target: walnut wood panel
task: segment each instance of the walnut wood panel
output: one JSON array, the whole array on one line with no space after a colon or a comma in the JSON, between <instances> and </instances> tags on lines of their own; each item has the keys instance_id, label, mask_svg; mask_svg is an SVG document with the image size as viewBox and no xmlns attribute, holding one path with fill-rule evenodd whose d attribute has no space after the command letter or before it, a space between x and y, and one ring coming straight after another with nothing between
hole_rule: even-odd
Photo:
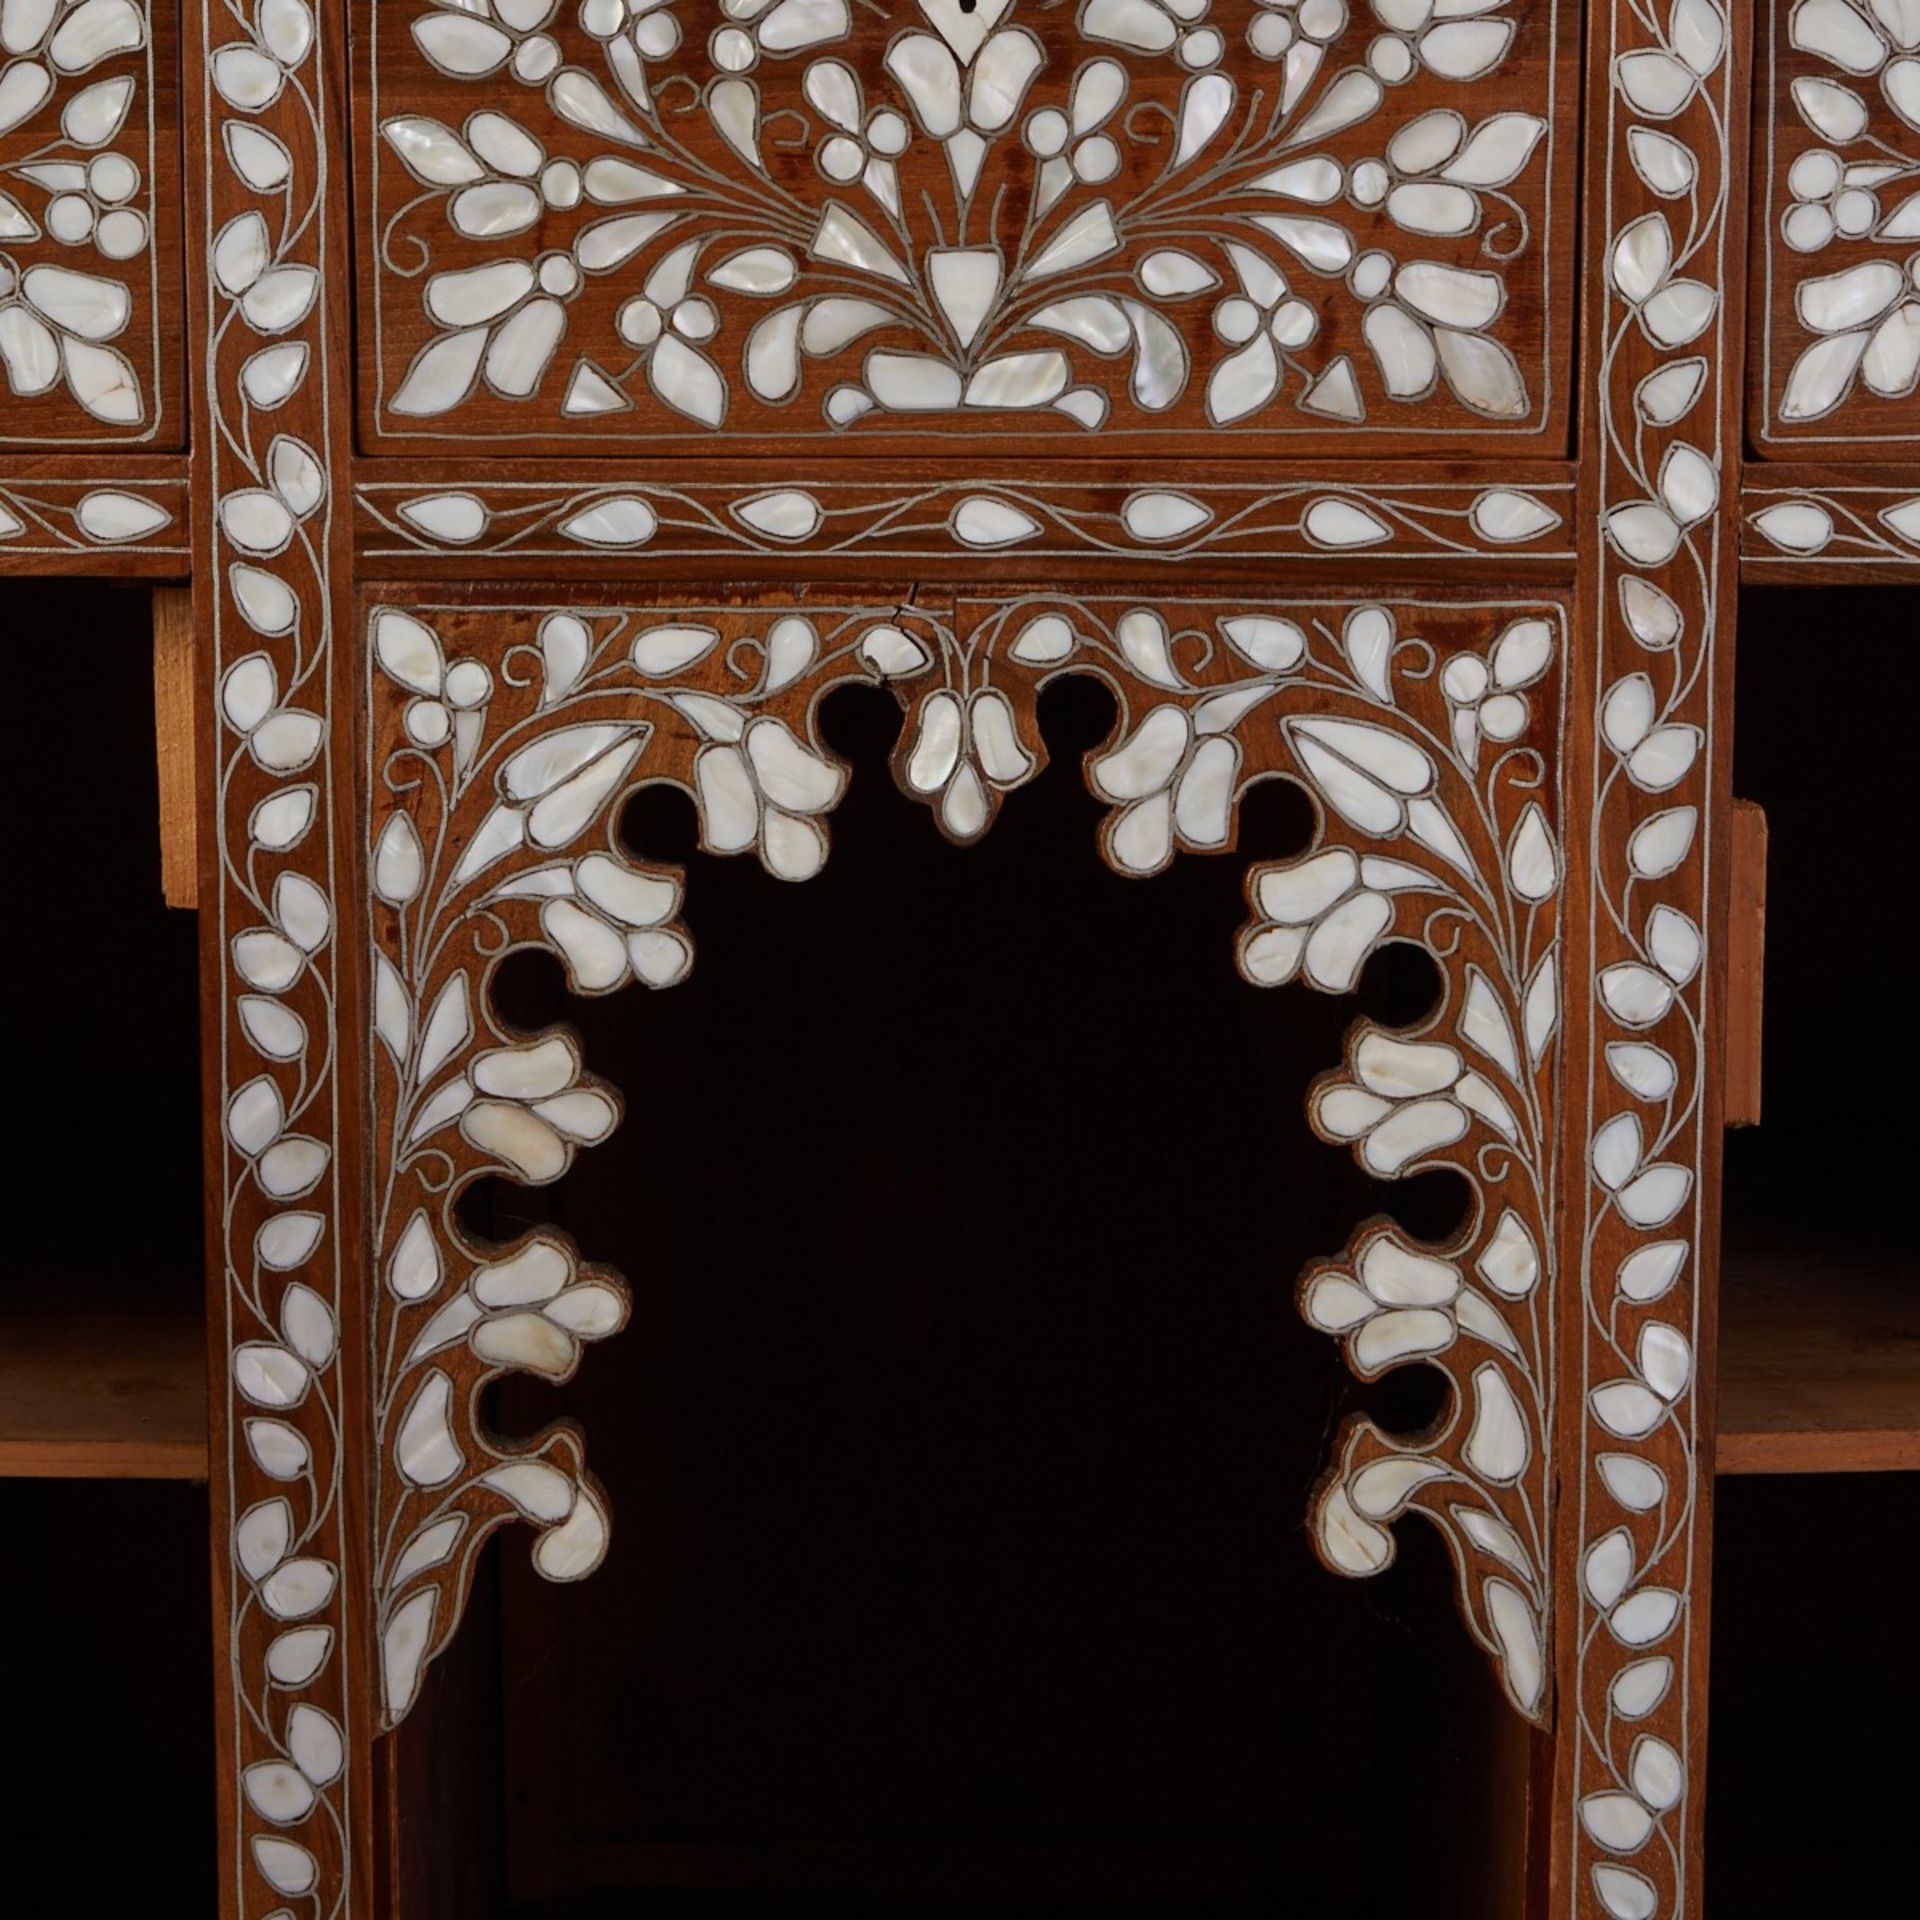
<instances>
[{"instance_id":1,"label":"walnut wood panel","mask_svg":"<svg viewBox=\"0 0 1920 1920\"><path fill-rule=\"evenodd\" d=\"M1901 0L1767 0L1756 112L1758 161L1753 177L1755 273L1749 305L1752 363L1750 430L1761 451L1771 456L1805 448L1833 460L1885 458L1899 446L1920 444L1920 280L1915 279L1920 239L1920 18Z\"/></svg>"},{"instance_id":2,"label":"walnut wood panel","mask_svg":"<svg viewBox=\"0 0 1920 1920\"><path fill-rule=\"evenodd\" d=\"M1750 801L1735 801L1731 812L1730 875L1726 941L1727 1045L1725 1071L1725 1121L1728 1126L1758 1126L1762 1118L1768 831L1765 811Z\"/></svg>"},{"instance_id":3,"label":"walnut wood panel","mask_svg":"<svg viewBox=\"0 0 1920 1920\"><path fill-rule=\"evenodd\" d=\"M1783 1261L1770 1266L1730 1265L1724 1291L1720 1375L1719 1473L1920 1471L1920 1309L1910 1268L1875 1260L1853 1262L1842 1252L1830 1263Z\"/></svg>"},{"instance_id":4,"label":"walnut wood panel","mask_svg":"<svg viewBox=\"0 0 1920 1920\"><path fill-rule=\"evenodd\" d=\"M1247 779L1297 780L1318 809L1314 850L1252 875L1242 971L1339 990L1382 938L1426 944L1448 983L1438 1010L1408 1034L1364 1023L1308 1098L1316 1126L1384 1177L1446 1165L1477 1195L1457 1240L1420 1247L1375 1221L1303 1277L1301 1306L1363 1376L1425 1360L1451 1383L1442 1421L1416 1440L1348 1427L1314 1498L1314 1542L1342 1573L1384 1567L1408 1510L1448 1539L1467 1626L1554 1751L1526 1876L1557 1912L1643 1920L1698 1913L1727 834L1726 731L1744 330L1736 312L1751 18L1711 0L1589 6L1578 508L1565 488L1574 8L1123 1L846 11L837 0L775 0L694 40L681 5L355 5L356 168L346 166L346 1L270 0L245 18L207 2L189 15L198 450L193 536L199 633L217 1586L229 1910L371 1911L377 1747L456 1624L480 1541L518 1515L548 1576L580 1578L605 1551L609 1502L564 1426L517 1447L484 1431L475 1396L503 1368L562 1378L626 1313L617 1279L548 1231L484 1246L450 1218L460 1189L490 1171L549 1181L620 1116L565 1034L505 1031L485 991L504 952L549 944L583 993L676 980L690 961L679 873L633 861L606 825L636 779L689 788L707 845L800 880L818 868L845 771L819 747L813 704L838 677L892 684L905 710L895 775L956 840L976 838L1040 762L1034 692L1052 672L1098 672L1124 715L1086 773L1111 808L1100 850L1122 872L1229 845ZM574 546L652 582L572 584ZM1402 580L1439 563L1479 570L1472 590ZM779 565L801 577L754 596L718 584ZM830 337L877 290L871 332ZM1442 289L1451 331L1412 317ZM348 459L356 376L364 460Z\"/></svg>"},{"instance_id":5,"label":"walnut wood panel","mask_svg":"<svg viewBox=\"0 0 1920 1920\"><path fill-rule=\"evenodd\" d=\"M1199 0L968 1L785 0L712 19L685 6L365 5L355 8L364 446L383 452L488 442L525 451L740 449L808 457L947 445L1070 459L1116 450L1270 453L1283 446L1564 449L1567 435L1576 8L1559 0L1512 0L1437 17L1430 6Z\"/></svg>"},{"instance_id":6,"label":"walnut wood panel","mask_svg":"<svg viewBox=\"0 0 1920 1920\"><path fill-rule=\"evenodd\" d=\"M206 1479L208 1470L205 1336L196 1316L95 1308L49 1314L17 1305L9 1308L6 1339L0 1346L0 1477Z\"/></svg>"},{"instance_id":7,"label":"walnut wood panel","mask_svg":"<svg viewBox=\"0 0 1920 1920\"><path fill-rule=\"evenodd\" d=\"M184 444L178 10L167 0L9 0L0 13L0 372L0 448L45 446L175 448Z\"/></svg>"},{"instance_id":8,"label":"walnut wood panel","mask_svg":"<svg viewBox=\"0 0 1920 1920\"><path fill-rule=\"evenodd\" d=\"M152 603L156 773L158 789L162 895L169 907L190 909L198 905L198 813L195 769L196 687L194 630L190 592L182 587L156 590Z\"/></svg>"}]
</instances>

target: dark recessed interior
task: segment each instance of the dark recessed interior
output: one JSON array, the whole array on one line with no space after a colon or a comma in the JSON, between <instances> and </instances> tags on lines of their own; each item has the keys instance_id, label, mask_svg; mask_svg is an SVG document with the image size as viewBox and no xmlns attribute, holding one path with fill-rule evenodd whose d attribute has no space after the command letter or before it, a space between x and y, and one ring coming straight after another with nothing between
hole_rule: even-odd
<instances>
[{"instance_id":1,"label":"dark recessed interior","mask_svg":"<svg viewBox=\"0 0 1920 1920\"><path fill-rule=\"evenodd\" d=\"M1740 602L1733 790L1766 809L1769 837L1762 1126L1728 1133L1725 1164L1725 1221L1730 1266L1788 1255L1831 1260L1838 1245L1879 1257L1896 1251L1901 1219L1892 1199L1907 1186L1913 1127L1910 1094L1920 1072L1920 1035L1909 1015L1911 945L1900 933L1912 861L1898 853L1913 765L1911 727L1920 692L1911 594L1898 588L1747 591ZM1837 680L1831 701L1820 689Z\"/></svg>"},{"instance_id":2,"label":"dark recessed interior","mask_svg":"<svg viewBox=\"0 0 1920 1920\"><path fill-rule=\"evenodd\" d=\"M1920 1284L1902 1214L1913 1134L1909 1095L1920 1061L1910 1018L1911 939L1899 933L1909 860L1896 853L1912 759L1908 731L1920 694L1909 591L1832 587L1745 592L1740 605L1734 788L1767 810L1769 840L1762 1125L1726 1136L1722 1322L1738 1314L1743 1283L1803 1288L1809 1307L1869 1275L1913 1303ZM1710 1920L1782 1920L1805 1913L1886 1920L1911 1910L1911 1875L1903 1854L1912 1769L1904 1744L1920 1700L1910 1593L1892 1569L1920 1520L1920 1475L1871 1474L1722 1478L1716 1489L1705 1899ZM1817 690L1826 679L1842 683L1830 703Z\"/></svg>"},{"instance_id":3,"label":"dark recessed interior","mask_svg":"<svg viewBox=\"0 0 1920 1920\"><path fill-rule=\"evenodd\" d=\"M1877 1473L1722 1479L1716 1494L1705 1902L1709 1920L1797 1920L1806 1915L1895 1920L1912 1912L1910 1731L1919 1702L1910 1584L1893 1571L1920 1522L1920 1475Z\"/></svg>"},{"instance_id":4,"label":"dark recessed interior","mask_svg":"<svg viewBox=\"0 0 1920 1920\"><path fill-rule=\"evenodd\" d=\"M0 1480L0 1515L7 1537L7 1738L0 1746L0 1911L10 1915L101 1915L126 1910L130 1894L153 1920L202 1920L216 1910L215 1768L205 1486L149 1481Z\"/></svg>"},{"instance_id":5,"label":"dark recessed interior","mask_svg":"<svg viewBox=\"0 0 1920 1920\"><path fill-rule=\"evenodd\" d=\"M161 903L148 592L94 581L8 580L15 729L28 754L9 855L15 1009L0 1092L16 1207L0 1276L0 1315L202 1314L196 920ZM203 1920L217 1902L206 1488L165 1482L0 1479L0 1525L6 1541L6 1740L0 1744L0 1913L105 1914L134 1903L157 1920Z\"/></svg>"},{"instance_id":6,"label":"dark recessed interior","mask_svg":"<svg viewBox=\"0 0 1920 1920\"><path fill-rule=\"evenodd\" d=\"M13 702L31 758L8 855L15 967L31 980L33 1017L11 1022L9 1070L0 1080L6 1135L23 1205L0 1290L0 1302L29 1304L51 1284L72 1304L90 1299L197 1310L202 1286L196 916L167 909L161 896L149 592L102 582L21 580L6 585L14 633L65 635L60 645L17 645L8 653Z\"/></svg>"}]
</instances>

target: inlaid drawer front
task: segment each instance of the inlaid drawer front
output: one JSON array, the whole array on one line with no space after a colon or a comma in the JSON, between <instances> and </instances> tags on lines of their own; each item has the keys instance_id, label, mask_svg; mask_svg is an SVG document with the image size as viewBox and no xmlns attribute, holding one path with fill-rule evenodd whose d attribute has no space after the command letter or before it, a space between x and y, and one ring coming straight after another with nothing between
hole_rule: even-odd
<instances>
[{"instance_id":1,"label":"inlaid drawer front","mask_svg":"<svg viewBox=\"0 0 1920 1920\"><path fill-rule=\"evenodd\" d=\"M1756 239L1765 274L1751 301L1758 372L1754 427L1759 441L1779 446L1819 444L1822 458L1839 458L1850 443L1875 458L1920 439L1920 59L1920 8L1905 0L1773 0L1757 136L1765 143Z\"/></svg>"},{"instance_id":2,"label":"inlaid drawer front","mask_svg":"<svg viewBox=\"0 0 1920 1920\"><path fill-rule=\"evenodd\" d=\"M181 266L179 250L178 56L174 10L151 0L5 0L0 6L0 369L0 448L49 445L174 447L183 443L176 412L180 354Z\"/></svg>"},{"instance_id":3,"label":"inlaid drawer front","mask_svg":"<svg viewBox=\"0 0 1920 1920\"><path fill-rule=\"evenodd\" d=\"M1553 453L1565 440L1573 150L1568 131L1576 9L1552 0L810 0L450 0L361 7L357 70L364 429L376 450L480 439L545 447L913 445L1167 448L1285 443L1489 445L1488 436Z\"/></svg>"}]
</instances>

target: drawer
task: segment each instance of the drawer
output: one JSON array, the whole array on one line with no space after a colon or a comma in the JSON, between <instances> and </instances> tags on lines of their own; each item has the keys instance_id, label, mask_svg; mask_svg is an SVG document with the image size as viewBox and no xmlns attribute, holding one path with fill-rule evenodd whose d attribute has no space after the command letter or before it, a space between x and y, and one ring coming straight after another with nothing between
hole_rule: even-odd
<instances>
[{"instance_id":1,"label":"drawer","mask_svg":"<svg viewBox=\"0 0 1920 1920\"><path fill-rule=\"evenodd\" d=\"M1060 458L1378 447L1563 453L1568 439L1578 8L1549 0L1480 9L1348 6L1345 0L1088 0L1076 10L1024 0L935 0L887 9L832 0L738 0L713 18L688 6L505 0L493 8L358 6L356 68L362 435L369 452L431 453L455 442L507 451L774 453L812 460L940 447Z\"/></svg>"},{"instance_id":2,"label":"drawer","mask_svg":"<svg viewBox=\"0 0 1920 1920\"><path fill-rule=\"evenodd\" d=\"M178 11L169 0L97 0L80 8L22 5L9 9L0 42L0 410L0 451L165 450L184 446L182 238ZM147 529L102 507L104 533L81 529L90 538L119 543Z\"/></svg>"}]
</instances>

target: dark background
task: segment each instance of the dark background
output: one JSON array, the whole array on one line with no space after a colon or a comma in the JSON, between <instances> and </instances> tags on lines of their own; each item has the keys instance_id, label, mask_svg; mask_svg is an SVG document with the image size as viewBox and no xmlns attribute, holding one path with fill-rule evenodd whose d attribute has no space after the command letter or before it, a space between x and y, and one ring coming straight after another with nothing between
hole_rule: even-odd
<instances>
[{"instance_id":1,"label":"dark background","mask_svg":"<svg viewBox=\"0 0 1920 1920\"><path fill-rule=\"evenodd\" d=\"M1245 858L1185 859L1152 883L1121 881L1099 863L1077 759L1107 728L1105 696L1081 684L1045 708L1054 766L971 852L955 853L890 782L891 704L854 691L827 708L828 739L857 763L823 875L789 889L744 860L690 860L693 978L668 994L570 1003L544 958L516 962L502 995L514 1018L573 1020L591 1064L627 1092L627 1122L556 1189L478 1196L494 1227L556 1218L633 1285L635 1317L559 1394L516 1384L496 1410L510 1430L576 1412L616 1512L608 1564L577 1589L527 1578L524 1535L507 1534L432 1697L460 1683L464 1719L410 1722L406 1765L436 1768L467 1817L467 1914L793 1915L907 1916L1474 1915L1488 1910L1474 1867L1511 1787L1494 1684L1452 1615L1449 1566L1428 1528L1402 1526L1399 1564L1363 1585L1321 1571L1301 1521L1333 1424L1355 1407L1415 1427L1437 1404L1430 1374L1358 1388L1291 1306L1294 1273L1379 1206L1438 1234L1460 1204L1445 1176L1382 1191L1306 1132L1300 1096L1357 1013L1408 1020L1432 994L1418 955L1383 956L1351 999L1244 987L1230 968ZM20 1203L3 1296L189 1301L200 1285L193 919L159 906L145 595L68 582L11 585L23 821L11 839L18 1000L3 1091ZM1732 1251L1842 1261L1896 1247L1916 1076L1901 911L1915 673L1897 598L1865 589L1753 596L1743 615L1737 788L1769 806L1773 845L1765 1126L1728 1142ZM214 1902L204 1489L0 1481L9 1672L0 1780L0 1912L207 1916ZM1716 1920L1895 1915L1911 1793L1913 1476L1723 1481L1718 1493L1707 1912ZM1304 843L1305 804L1268 787L1243 821L1242 856L1277 857ZM685 858L691 809L648 795L628 820L639 852ZM83 631L87 647L19 643Z\"/></svg>"},{"instance_id":2,"label":"dark background","mask_svg":"<svg viewBox=\"0 0 1920 1920\"><path fill-rule=\"evenodd\" d=\"M0 1342L10 1314L44 1308L196 1312L202 1296L196 916L166 909L161 898L148 592L97 581L8 579L5 584L12 817L5 858L9 999L0 1117L12 1203L0 1275ZM0 1915L88 1920L123 1909L165 1920L208 1920L215 1910L214 1791L206 1489L186 1483L0 1480L0 1624L7 1658L0 1688Z\"/></svg>"}]
</instances>

